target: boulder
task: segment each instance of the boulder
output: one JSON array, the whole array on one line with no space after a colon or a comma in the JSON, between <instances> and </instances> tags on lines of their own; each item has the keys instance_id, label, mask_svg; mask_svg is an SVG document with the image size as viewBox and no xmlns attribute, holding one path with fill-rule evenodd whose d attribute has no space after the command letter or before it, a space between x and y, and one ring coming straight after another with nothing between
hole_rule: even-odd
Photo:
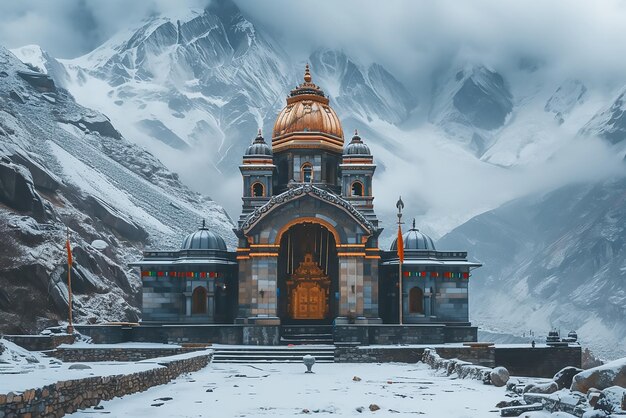
<instances>
[{"instance_id":1,"label":"boulder","mask_svg":"<svg viewBox=\"0 0 626 418\"><path fill-rule=\"evenodd\" d=\"M43 202L39 194L35 191L33 179L29 171L26 167L8 162L0 161L0 200L15 210L28 213L39 222L45 221L45 210Z\"/></svg>"},{"instance_id":2,"label":"boulder","mask_svg":"<svg viewBox=\"0 0 626 418\"><path fill-rule=\"evenodd\" d=\"M15 163L23 165L30 171L35 187L44 189L50 191L56 191L62 183L60 179L24 152L15 152L10 158Z\"/></svg>"},{"instance_id":3,"label":"boulder","mask_svg":"<svg viewBox=\"0 0 626 418\"><path fill-rule=\"evenodd\" d=\"M507 369L503 367L496 367L491 371L490 376L491 384L497 387L501 387L505 386L509 379L509 373Z\"/></svg>"},{"instance_id":4,"label":"boulder","mask_svg":"<svg viewBox=\"0 0 626 418\"><path fill-rule=\"evenodd\" d=\"M92 367L88 365L77 363L78 364L73 364L68 367L69 370L82 370L91 369Z\"/></svg>"},{"instance_id":5,"label":"boulder","mask_svg":"<svg viewBox=\"0 0 626 418\"><path fill-rule=\"evenodd\" d=\"M574 376L572 381L571 390L586 393L592 388L596 388L602 390L614 386L626 387L626 357L603 365L586 370Z\"/></svg>"},{"instance_id":6,"label":"boulder","mask_svg":"<svg viewBox=\"0 0 626 418\"><path fill-rule=\"evenodd\" d=\"M553 381L541 384L535 384L527 390L525 388L525 393L530 393L549 394L553 393L559 390L558 385L556 382Z\"/></svg>"},{"instance_id":7,"label":"boulder","mask_svg":"<svg viewBox=\"0 0 626 418\"><path fill-rule=\"evenodd\" d=\"M571 366L569 366L562 369L554 375L553 379L558 385L559 389L562 389L571 387L573 377L584 370Z\"/></svg>"},{"instance_id":8,"label":"boulder","mask_svg":"<svg viewBox=\"0 0 626 418\"><path fill-rule=\"evenodd\" d=\"M125 215L102 200L96 197L90 196L88 202L95 216L101 219L104 224L110 227L126 238L133 241L141 241L147 238L148 234L145 230L130 219Z\"/></svg>"}]
</instances>

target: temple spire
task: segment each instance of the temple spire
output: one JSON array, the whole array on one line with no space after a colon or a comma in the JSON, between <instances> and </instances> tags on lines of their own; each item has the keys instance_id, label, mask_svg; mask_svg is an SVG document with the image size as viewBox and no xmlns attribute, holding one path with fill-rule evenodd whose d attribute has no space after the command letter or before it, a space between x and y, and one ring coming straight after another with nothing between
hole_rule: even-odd
<instances>
[{"instance_id":1,"label":"temple spire","mask_svg":"<svg viewBox=\"0 0 626 418\"><path fill-rule=\"evenodd\" d=\"M311 74L310 73L309 64L307 63L305 67L304 81L307 83L310 83L312 80Z\"/></svg>"}]
</instances>

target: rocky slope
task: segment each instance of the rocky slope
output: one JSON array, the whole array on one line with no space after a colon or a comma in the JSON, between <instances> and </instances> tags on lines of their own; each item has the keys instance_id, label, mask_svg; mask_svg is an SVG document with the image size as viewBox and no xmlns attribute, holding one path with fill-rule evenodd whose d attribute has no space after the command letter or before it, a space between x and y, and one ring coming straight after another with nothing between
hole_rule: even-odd
<instances>
[{"instance_id":1,"label":"rocky slope","mask_svg":"<svg viewBox=\"0 0 626 418\"><path fill-rule=\"evenodd\" d=\"M96 320L138 320L140 280L137 273L127 267L128 262L138 257L144 245L177 246L185 233L192 231L204 217L213 227L233 243L230 220L222 209L209 199L190 191L151 154L126 140L104 115L76 104L72 96L49 77L23 64L10 52L0 47L0 232L3 238L0 244L0 333L32 331L66 318L67 304L65 237L69 227L74 254L73 275L76 320L82 322Z\"/></svg>"},{"instance_id":2,"label":"rocky slope","mask_svg":"<svg viewBox=\"0 0 626 418\"><path fill-rule=\"evenodd\" d=\"M626 220L626 178L622 178L597 184L582 184L563 187L547 194L519 199L476 217L444 236L437 244L442 247L468 249L472 256L484 263L484 267L476 271L472 284L471 315L488 329L520 335L532 329L539 337L544 337L551 328L559 328L563 334L576 329L583 344L605 358L614 358L626 355Z\"/></svg>"}]
</instances>

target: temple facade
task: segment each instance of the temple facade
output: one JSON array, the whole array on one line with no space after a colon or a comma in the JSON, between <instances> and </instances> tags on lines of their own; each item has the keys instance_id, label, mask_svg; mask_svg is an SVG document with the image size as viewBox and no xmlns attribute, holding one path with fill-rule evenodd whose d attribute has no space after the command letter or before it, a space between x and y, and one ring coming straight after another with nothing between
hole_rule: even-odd
<instances>
[{"instance_id":1,"label":"temple facade","mask_svg":"<svg viewBox=\"0 0 626 418\"><path fill-rule=\"evenodd\" d=\"M346 144L341 123L324 92L313 81L307 65L303 82L291 92L272 129L271 141L266 141L260 131L247 150L239 167L243 180L242 211L234 231L238 240L237 248L229 252L222 238L203 226L185 238L179 251L145 251L142 260L132 264L140 268L143 281L143 323L243 324L249 326L345 325L426 324L453 327L469 327L468 284L472 269L481 265L467 261L467 252L437 250L432 240L413 225L403 236L404 260L400 269L396 240L388 250L378 247L382 229L374 209L373 178L376 168L370 149L356 131Z\"/></svg>"}]
</instances>

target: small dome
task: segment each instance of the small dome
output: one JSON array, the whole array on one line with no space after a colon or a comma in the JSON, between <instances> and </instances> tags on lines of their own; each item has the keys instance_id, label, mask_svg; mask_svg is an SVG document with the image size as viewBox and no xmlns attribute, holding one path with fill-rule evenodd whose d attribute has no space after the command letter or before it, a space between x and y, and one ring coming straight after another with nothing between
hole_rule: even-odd
<instances>
[{"instance_id":1,"label":"small dome","mask_svg":"<svg viewBox=\"0 0 626 418\"><path fill-rule=\"evenodd\" d=\"M252 156L259 156L268 157L266 156L272 157L272 150L270 146L266 143L263 137L260 128L258 134L253 142L247 149L245 153L245 157Z\"/></svg>"},{"instance_id":2,"label":"small dome","mask_svg":"<svg viewBox=\"0 0 626 418\"><path fill-rule=\"evenodd\" d=\"M371 154L369 147L365 144L363 142L358 134L357 130L355 130L355 133L350 143L345 147L344 151L344 155L351 156L370 156Z\"/></svg>"},{"instance_id":3,"label":"small dome","mask_svg":"<svg viewBox=\"0 0 626 418\"><path fill-rule=\"evenodd\" d=\"M203 220L202 226L196 231L188 235L183 241L181 246L181 250L219 250L226 251L227 249L226 243L222 237L206 228L205 220Z\"/></svg>"},{"instance_id":4,"label":"small dome","mask_svg":"<svg viewBox=\"0 0 626 418\"><path fill-rule=\"evenodd\" d=\"M405 251L423 250L428 250L435 251L436 249L434 245L433 240L427 235L419 231L415 226L415 220L413 223L413 227L403 235L403 242ZM391 245L390 251L397 250L397 237Z\"/></svg>"}]
</instances>

